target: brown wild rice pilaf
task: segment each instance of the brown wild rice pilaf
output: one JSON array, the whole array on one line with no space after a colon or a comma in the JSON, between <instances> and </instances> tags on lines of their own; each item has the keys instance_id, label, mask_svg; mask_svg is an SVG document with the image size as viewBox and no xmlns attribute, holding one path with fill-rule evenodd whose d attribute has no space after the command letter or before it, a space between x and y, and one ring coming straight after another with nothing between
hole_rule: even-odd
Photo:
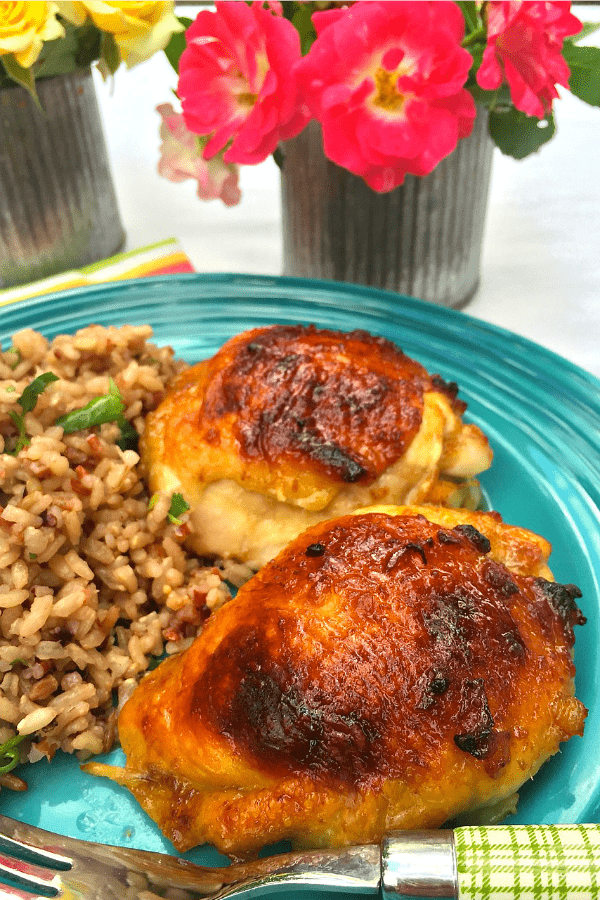
<instances>
[{"instance_id":1,"label":"brown wild rice pilaf","mask_svg":"<svg viewBox=\"0 0 600 900\"><path fill-rule=\"evenodd\" d=\"M21 746L29 761L52 756L58 748L82 757L110 749L115 737L114 695L123 699L155 656L187 647L208 615L231 596L224 578L239 584L250 574L243 566L206 566L182 547L188 528L185 514L172 522L169 516L171 496L150 499L139 470L136 451L119 449L115 442L121 431L114 422L68 435L54 422L60 416L109 391L109 376L115 381L125 405L125 417L142 433L145 415L160 402L167 380L186 365L174 360L172 350L150 345L151 327L87 327L73 336L58 336L51 343L29 328L14 335L13 346L0 354L0 745L17 734L28 736ZM22 413L16 402L35 376L51 371L60 379L48 385L24 420L31 444L12 456L16 430L8 412Z\"/></svg>"}]
</instances>

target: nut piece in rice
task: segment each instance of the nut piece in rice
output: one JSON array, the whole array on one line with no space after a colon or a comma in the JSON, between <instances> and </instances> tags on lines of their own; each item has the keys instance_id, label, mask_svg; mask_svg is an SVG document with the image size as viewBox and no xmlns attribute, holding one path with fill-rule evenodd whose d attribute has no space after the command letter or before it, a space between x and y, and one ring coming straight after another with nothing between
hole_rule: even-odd
<instances>
[{"instance_id":1,"label":"nut piece in rice","mask_svg":"<svg viewBox=\"0 0 600 900\"><path fill-rule=\"evenodd\" d=\"M56 419L107 393L112 378L123 400L125 418L142 434L145 417L163 399L166 382L186 366L173 358L173 350L150 344L151 327L87 327L71 335L60 335L50 341L28 328L14 335L12 347L0 353L0 745L20 735L30 761L53 756L58 749L84 757L110 749L115 739L116 700L121 704L154 657L187 648L210 613L231 597L226 579L241 583L250 574L240 565L205 565L181 546L189 531L187 516L170 517L171 495L159 494L152 503L140 472L138 452L117 446L121 428L114 422L66 435ZM31 411L23 411L17 402L33 378L50 371L59 378L45 387ZM14 456L16 429L11 413L22 414L29 443Z\"/></svg>"}]
</instances>

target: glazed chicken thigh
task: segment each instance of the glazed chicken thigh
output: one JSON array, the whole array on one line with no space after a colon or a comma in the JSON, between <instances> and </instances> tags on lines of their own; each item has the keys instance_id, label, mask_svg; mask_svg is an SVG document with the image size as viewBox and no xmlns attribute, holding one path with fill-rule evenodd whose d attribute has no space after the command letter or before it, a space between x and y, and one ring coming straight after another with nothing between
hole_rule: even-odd
<instances>
[{"instance_id":1,"label":"glazed chicken thigh","mask_svg":"<svg viewBox=\"0 0 600 900\"><path fill-rule=\"evenodd\" d=\"M573 694L573 626L585 622L576 604L579 589L555 583L547 566L549 544L533 533L504 524L497 514L419 507L374 507L316 525L305 532L245 584L234 599L217 611L186 653L162 663L142 681L119 715L119 733L127 761L124 770L93 764L90 769L125 784L177 848L183 850L207 841L236 858L256 854L261 846L285 838L300 846L321 847L379 840L387 830L439 826L455 816L506 802L567 739L582 734L585 709Z\"/></svg>"},{"instance_id":2,"label":"glazed chicken thigh","mask_svg":"<svg viewBox=\"0 0 600 900\"><path fill-rule=\"evenodd\" d=\"M140 446L152 491L181 492L191 507L193 532L188 541L199 554L239 559L257 569L309 525L373 503L432 503L468 507L468 493L476 486L473 477L490 466L492 454L487 440L478 427L461 420L466 405L457 399L457 387L433 376L389 341L360 331L344 333L294 325L280 325L248 331L228 341L212 359L195 364L173 382L164 401L148 418Z\"/></svg>"}]
</instances>

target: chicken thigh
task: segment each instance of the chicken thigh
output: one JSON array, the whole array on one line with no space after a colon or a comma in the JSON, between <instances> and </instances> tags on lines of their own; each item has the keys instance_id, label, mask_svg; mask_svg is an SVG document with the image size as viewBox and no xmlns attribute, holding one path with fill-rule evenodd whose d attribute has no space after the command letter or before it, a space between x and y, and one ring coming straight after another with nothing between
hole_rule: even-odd
<instances>
[{"instance_id":1,"label":"chicken thigh","mask_svg":"<svg viewBox=\"0 0 600 900\"><path fill-rule=\"evenodd\" d=\"M142 681L121 712L118 725L127 764L123 770L91 763L90 770L124 783L180 851L207 841L234 857L253 856L264 845L283 838L308 848L378 841L388 829L433 828L460 814L505 803L572 735L581 735L586 710L574 696L573 627L585 621L577 606L578 588L555 583L547 565L549 543L531 532L504 524L497 514L418 507L372 507L310 528L249 580L234 599L215 613L187 652L163 662Z\"/></svg>"},{"instance_id":2,"label":"chicken thigh","mask_svg":"<svg viewBox=\"0 0 600 900\"><path fill-rule=\"evenodd\" d=\"M490 466L492 455L487 439L476 425L462 422L465 404L457 399L457 387L431 375L389 341L360 331L344 333L294 325L281 325L256 329L234 337L211 359L192 366L173 382L164 401L148 417L141 445L142 458L152 491L181 492L190 506L193 531L188 541L199 554L235 558L257 569L308 526L373 503L435 503L454 506L470 506L469 493L479 496L474 476Z\"/></svg>"}]
</instances>

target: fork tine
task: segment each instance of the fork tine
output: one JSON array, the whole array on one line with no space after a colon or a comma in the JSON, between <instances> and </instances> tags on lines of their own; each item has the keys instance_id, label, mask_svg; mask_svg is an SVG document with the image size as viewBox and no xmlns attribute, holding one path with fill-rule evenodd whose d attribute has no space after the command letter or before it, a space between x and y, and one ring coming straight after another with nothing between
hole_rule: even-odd
<instances>
[{"instance_id":1,"label":"fork tine","mask_svg":"<svg viewBox=\"0 0 600 900\"><path fill-rule=\"evenodd\" d=\"M72 860L65 856L60 855L33 845L21 840L17 840L0 833L0 851L4 850L8 853L28 862L51 868L60 871L64 871L72 868Z\"/></svg>"},{"instance_id":2,"label":"fork tine","mask_svg":"<svg viewBox=\"0 0 600 900\"><path fill-rule=\"evenodd\" d=\"M59 893L60 885L60 877L55 873L35 865L29 862L0 854L0 875L7 877L13 882L31 891L40 891L48 896L55 896Z\"/></svg>"},{"instance_id":3,"label":"fork tine","mask_svg":"<svg viewBox=\"0 0 600 900\"><path fill-rule=\"evenodd\" d=\"M46 900L50 897L57 897L61 892L60 872L72 868L72 860L65 857L4 835L0 833L0 877L8 877L13 884L9 885L0 882L0 900Z\"/></svg>"},{"instance_id":4,"label":"fork tine","mask_svg":"<svg viewBox=\"0 0 600 900\"><path fill-rule=\"evenodd\" d=\"M8 885L0 884L0 900L49 900L49 898L45 896L34 894L16 887L9 887Z\"/></svg>"},{"instance_id":5,"label":"fork tine","mask_svg":"<svg viewBox=\"0 0 600 900\"><path fill-rule=\"evenodd\" d=\"M33 867L47 856L53 857L55 870L48 883L50 888L40 886L40 894L45 893L47 897L35 896L19 888L0 887L0 900L47 900L50 889L57 900L61 897L70 900L121 900L133 890L139 898L162 896L166 890L175 888L188 898L249 897L259 886L282 890L318 886L326 890L346 890L374 895L379 893L381 873L379 844L324 851L299 851L227 867L202 867L184 859L163 854L87 842L50 833L0 815L0 830L6 834L0 837L0 851L4 840L5 853L11 853L11 841L21 859L21 866ZM63 864L63 872L57 870L56 859ZM29 853L27 861L23 859L24 851ZM71 861L73 868L64 869Z\"/></svg>"}]
</instances>

